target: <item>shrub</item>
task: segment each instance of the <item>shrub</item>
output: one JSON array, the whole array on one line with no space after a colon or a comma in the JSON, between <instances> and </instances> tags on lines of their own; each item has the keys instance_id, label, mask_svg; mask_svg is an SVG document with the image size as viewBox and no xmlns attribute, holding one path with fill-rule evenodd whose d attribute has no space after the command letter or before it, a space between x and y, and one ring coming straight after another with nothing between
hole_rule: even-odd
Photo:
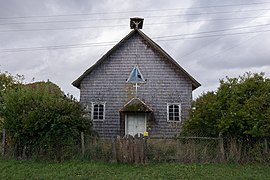
<instances>
[{"instance_id":1,"label":"shrub","mask_svg":"<svg viewBox=\"0 0 270 180\"><path fill-rule=\"evenodd\" d=\"M20 85L4 94L3 99L4 110L3 113L4 121L3 125L11 139L11 141L14 147L14 153L16 157L44 156L51 159L51 157L60 161L67 156L68 147L78 144L81 132L91 133L91 122L85 118L83 109L79 103L75 99L64 96L59 87L50 82L41 82L41 83L26 85Z\"/></svg>"}]
</instances>

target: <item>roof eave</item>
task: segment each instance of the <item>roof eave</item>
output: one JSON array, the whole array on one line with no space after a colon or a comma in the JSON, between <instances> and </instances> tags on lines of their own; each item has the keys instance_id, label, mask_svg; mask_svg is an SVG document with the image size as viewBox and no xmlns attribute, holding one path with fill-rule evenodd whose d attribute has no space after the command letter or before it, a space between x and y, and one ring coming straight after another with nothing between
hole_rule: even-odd
<instances>
[{"instance_id":1,"label":"roof eave","mask_svg":"<svg viewBox=\"0 0 270 180\"><path fill-rule=\"evenodd\" d=\"M91 73L92 70L100 64L112 53L125 41L131 37L137 30L138 29L134 29L112 48L104 55L93 65L89 68L78 78L71 84L79 89L80 89L80 86L81 82L84 78L84 77L90 73Z\"/></svg>"},{"instance_id":2,"label":"roof eave","mask_svg":"<svg viewBox=\"0 0 270 180\"><path fill-rule=\"evenodd\" d=\"M153 112L152 108L150 107L144 102L140 99L136 97L134 97L128 101L119 111L120 112L142 112L149 113ZM134 102L134 101L138 101L139 102Z\"/></svg>"},{"instance_id":3,"label":"roof eave","mask_svg":"<svg viewBox=\"0 0 270 180\"><path fill-rule=\"evenodd\" d=\"M137 30L140 35L148 42L157 50L167 58L171 60L182 72L187 75L192 82L192 90L194 90L202 85L196 80L185 70L166 52L156 43L150 38L146 35L140 30L139 29Z\"/></svg>"}]
</instances>

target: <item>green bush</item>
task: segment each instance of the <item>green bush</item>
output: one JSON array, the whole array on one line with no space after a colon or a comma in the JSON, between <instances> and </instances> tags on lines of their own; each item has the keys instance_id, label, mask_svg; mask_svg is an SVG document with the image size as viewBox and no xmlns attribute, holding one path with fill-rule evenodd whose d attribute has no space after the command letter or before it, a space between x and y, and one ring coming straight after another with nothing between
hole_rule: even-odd
<instances>
[{"instance_id":1,"label":"green bush","mask_svg":"<svg viewBox=\"0 0 270 180\"><path fill-rule=\"evenodd\" d=\"M270 137L270 78L265 77L263 73L258 74L247 73L237 78L226 78L225 80L221 80L217 91L205 93L194 101L192 111L191 109L190 118L184 123L183 130L184 134L190 134L202 136L218 136L221 132L224 137L246 138L247 139L251 137Z\"/></svg>"},{"instance_id":2,"label":"green bush","mask_svg":"<svg viewBox=\"0 0 270 180\"><path fill-rule=\"evenodd\" d=\"M14 147L14 153L16 157L30 157L34 155L36 156L56 159L60 161L67 156L69 147L73 146L79 143L81 132L91 133L91 122L85 118L84 111L80 104L73 99L65 96L64 95L58 86L50 82L41 82L27 85L18 85L17 87L10 90L3 95L3 115L4 119L3 126L6 130L7 134L10 138L10 142Z\"/></svg>"}]
</instances>

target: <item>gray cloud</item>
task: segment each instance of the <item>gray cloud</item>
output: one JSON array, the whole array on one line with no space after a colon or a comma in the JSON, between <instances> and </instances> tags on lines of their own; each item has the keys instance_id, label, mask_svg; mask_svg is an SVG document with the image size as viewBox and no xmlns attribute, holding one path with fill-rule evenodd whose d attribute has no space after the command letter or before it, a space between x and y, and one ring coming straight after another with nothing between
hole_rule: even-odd
<instances>
[{"instance_id":1,"label":"gray cloud","mask_svg":"<svg viewBox=\"0 0 270 180\"><path fill-rule=\"evenodd\" d=\"M19 23L43 21L65 21L72 20L76 22L18 24L0 25L0 67L0 71L8 71L13 74L24 74L28 83L34 76L36 80L50 80L58 84L66 93L70 93L78 97L79 91L71 85L75 79L110 49L114 45L66 49L56 50L52 48L40 51L32 50L24 52L16 52L2 53L3 49L52 46L71 44L82 44L86 43L120 41L129 31L129 18L133 16L145 17L144 32L151 38L163 36L201 32L263 24L269 23L270 11L246 11L254 9L269 9L270 4L256 4L248 6L236 6L204 8L195 7L218 6L226 4L239 4L258 3L264 1L220 1L178 1L148 0L144 1L120 0L115 1L55 0L40 1L30 0L23 1L19 0L0 0L0 24L11 23ZM159 39L153 39L159 44L194 77L204 85L194 92L195 98L204 91L215 90L220 80L226 76L238 76L248 71L257 72L268 71L270 64L268 60L270 56L268 49L270 44L269 33L254 34L190 39L182 39L176 36L171 38L176 40L163 41ZM98 28L86 28L67 30L22 31L2 32L4 30L38 29L47 29L77 27L85 27L119 25L126 25L126 27L121 26ZM269 30L268 26L249 29L215 33L201 34L206 35L264 30ZM255 17L250 19L209 21L209 19L226 19L243 17ZM8 17L25 17L34 16L30 18L4 19ZM54 15L74 14L71 16L54 16ZM88 19L111 19L105 20L92 21ZM239 13L217 13L228 11ZM90 14L80 16L75 14ZM189 15L197 13L201 15ZM150 11L157 9L161 11ZM187 36L194 37L199 35ZM115 12L110 14L107 12Z\"/></svg>"}]
</instances>

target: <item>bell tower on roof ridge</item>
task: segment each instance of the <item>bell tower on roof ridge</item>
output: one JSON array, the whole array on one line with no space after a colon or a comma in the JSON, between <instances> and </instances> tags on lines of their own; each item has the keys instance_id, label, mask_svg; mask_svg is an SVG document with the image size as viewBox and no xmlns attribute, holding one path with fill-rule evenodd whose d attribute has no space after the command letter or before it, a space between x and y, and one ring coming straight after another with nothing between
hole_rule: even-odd
<instances>
[{"instance_id":1,"label":"bell tower on roof ridge","mask_svg":"<svg viewBox=\"0 0 270 180\"><path fill-rule=\"evenodd\" d=\"M134 18L130 18L130 28L133 29L142 29L143 25L144 18L143 20L143 18L135 17Z\"/></svg>"}]
</instances>

